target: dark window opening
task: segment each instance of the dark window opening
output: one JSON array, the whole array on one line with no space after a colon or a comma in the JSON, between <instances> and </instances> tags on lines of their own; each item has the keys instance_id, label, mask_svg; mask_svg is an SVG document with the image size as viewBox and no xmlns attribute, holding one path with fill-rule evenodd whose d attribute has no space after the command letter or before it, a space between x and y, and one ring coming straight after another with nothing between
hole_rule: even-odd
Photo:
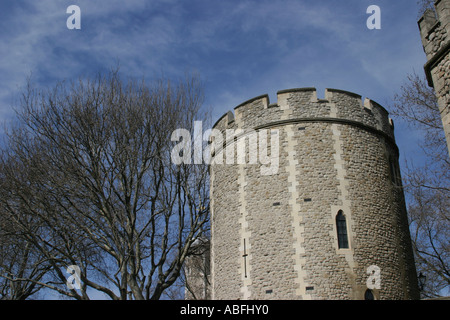
<instances>
[{"instance_id":1,"label":"dark window opening","mask_svg":"<svg viewBox=\"0 0 450 320\"><path fill-rule=\"evenodd\" d=\"M393 157L391 155L389 158L389 165L391 182L398 186L401 186L402 184L400 170L398 165L398 161Z\"/></svg>"},{"instance_id":2,"label":"dark window opening","mask_svg":"<svg viewBox=\"0 0 450 320\"><path fill-rule=\"evenodd\" d=\"M243 254L244 262L244 275L246 279L247 277L247 258L248 256L246 248L246 239L244 239L244 250Z\"/></svg>"},{"instance_id":3,"label":"dark window opening","mask_svg":"<svg viewBox=\"0 0 450 320\"><path fill-rule=\"evenodd\" d=\"M349 247L347 230L346 221L345 215L343 213L341 209L337 214L336 218L336 222L338 241L338 248L341 249L348 249Z\"/></svg>"},{"instance_id":4,"label":"dark window opening","mask_svg":"<svg viewBox=\"0 0 450 320\"><path fill-rule=\"evenodd\" d=\"M368 289L367 289L365 293L364 299L367 300L375 300L372 290Z\"/></svg>"},{"instance_id":5,"label":"dark window opening","mask_svg":"<svg viewBox=\"0 0 450 320\"><path fill-rule=\"evenodd\" d=\"M390 157L389 162L390 174L391 180L394 184L396 180L396 172L394 164L392 157Z\"/></svg>"}]
</instances>

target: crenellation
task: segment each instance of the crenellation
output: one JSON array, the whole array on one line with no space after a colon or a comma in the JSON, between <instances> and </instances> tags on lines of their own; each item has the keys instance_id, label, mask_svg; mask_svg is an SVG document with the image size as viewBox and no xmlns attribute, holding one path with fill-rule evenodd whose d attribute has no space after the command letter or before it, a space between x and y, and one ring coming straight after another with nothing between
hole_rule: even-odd
<instances>
[{"instance_id":1,"label":"crenellation","mask_svg":"<svg viewBox=\"0 0 450 320\"><path fill-rule=\"evenodd\" d=\"M370 289L376 300L419 299L419 290L398 160L399 154L394 135L394 124L387 110L375 101L355 93L338 89L326 89L324 99L319 99L315 87L278 90L276 103L271 103L267 94L247 100L222 116L213 127L226 137L212 153L212 158L221 159L226 154L227 162L212 162L210 167L211 243L211 291L213 299L320 299L357 300L364 299L366 291ZM435 90L450 151L450 0L436 0L435 11L427 10L418 22L424 50L428 61L424 66L428 82ZM241 152L241 159L250 159L255 153L255 144L249 142L266 132L262 129L270 129L269 138L256 147L276 156L276 170L262 170L266 163L253 162L235 163L235 152ZM381 271L380 286L368 288L368 271L372 266ZM227 130L240 133L228 137Z\"/></svg>"},{"instance_id":2,"label":"crenellation","mask_svg":"<svg viewBox=\"0 0 450 320\"><path fill-rule=\"evenodd\" d=\"M281 90L277 92L277 97L279 101L281 96L285 96L287 97L292 96L296 96L298 101L302 104L310 102L316 102L317 100L317 93L316 88L312 87L307 87L303 88L295 88L283 90Z\"/></svg>"},{"instance_id":3,"label":"crenellation","mask_svg":"<svg viewBox=\"0 0 450 320\"><path fill-rule=\"evenodd\" d=\"M336 89L329 88L325 89L325 99L329 100L329 102L339 102L343 99L349 101L353 105L358 105L362 106L362 96L358 94L351 92L343 90L337 89Z\"/></svg>"},{"instance_id":4,"label":"crenellation","mask_svg":"<svg viewBox=\"0 0 450 320\"><path fill-rule=\"evenodd\" d=\"M312 122L320 120L324 118L337 119L344 121L358 122L361 126L365 126L369 129L378 130L392 139L394 138L393 127L387 111L380 105L372 100L366 98L363 105L361 96L357 94L347 91L335 89L326 89L325 94L325 99L318 99L316 89L308 87L283 90L277 92L277 103L270 103L268 95L262 95L249 100L241 104L234 108L234 114L230 111L222 116L213 127L225 133L226 129L235 129L240 128L253 129L263 127L277 126L280 121L290 122ZM332 108L337 112L331 112Z\"/></svg>"},{"instance_id":5,"label":"crenellation","mask_svg":"<svg viewBox=\"0 0 450 320\"><path fill-rule=\"evenodd\" d=\"M428 9L418 21L422 42L427 61L424 67L425 72L429 86L434 88L436 95L443 126L446 137L448 148L450 151L450 57L450 0L439 0L435 2L435 11Z\"/></svg>"},{"instance_id":6,"label":"crenellation","mask_svg":"<svg viewBox=\"0 0 450 320\"><path fill-rule=\"evenodd\" d=\"M213 128L218 129L216 130L224 131L232 125L233 122L234 124L235 119L234 114L232 111L228 111L219 118L213 126Z\"/></svg>"},{"instance_id":7,"label":"crenellation","mask_svg":"<svg viewBox=\"0 0 450 320\"><path fill-rule=\"evenodd\" d=\"M450 29L450 2L447 0L439 0L435 2L436 11L438 19L443 27L446 31L448 35L450 32L449 27Z\"/></svg>"},{"instance_id":8,"label":"crenellation","mask_svg":"<svg viewBox=\"0 0 450 320\"><path fill-rule=\"evenodd\" d=\"M261 107L264 109L266 109L270 103L270 100L268 95L266 94L262 95L261 95L248 100L235 107L234 110L236 110L242 107L242 106L246 106L248 109L248 106L252 106L255 104L257 105L255 106Z\"/></svg>"},{"instance_id":9,"label":"crenellation","mask_svg":"<svg viewBox=\"0 0 450 320\"><path fill-rule=\"evenodd\" d=\"M235 120L230 127L257 131L264 128L276 129L278 135L277 170L268 175L261 175L262 163L251 163L224 165L213 163L211 167L212 230L213 273L212 278L214 299L363 299L366 290L367 268L373 264L383 270L384 287L372 290L376 299L393 299L397 298L416 299L418 295L416 277L409 237L402 191L391 178L390 164L398 162L398 153L393 134L393 126L386 110L373 100L365 99L363 103L360 95L336 89L327 89L324 99L318 99L314 87L278 91L276 104L270 104L267 95L257 97L235 107ZM336 217L341 210L346 220L347 247L339 247ZM239 139L230 139L224 144L233 148L239 144ZM253 152L244 148L247 157ZM223 154L227 148L222 148L217 154ZM220 131L229 128L217 126Z\"/></svg>"},{"instance_id":10,"label":"crenellation","mask_svg":"<svg viewBox=\"0 0 450 320\"><path fill-rule=\"evenodd\" d=\"M364 108L369 109L376 121L376 125L377 129L382 131L384 132L388 132L393 139L394 137L393 133L394 131L393 122L391 118L389 116L389 112L382 106L376 102L368 98L367 97L364 101Z\"/></svg>"},{"instance_id":11,"label":"crenellation","mask_svg":"<svg viewBox=\"0 0 450 320\"><path fill-rule=\"evenodd\" d=\"M439 25L438 21L436 17L436 13L432 10L431 9L427 9L423 15L419 20L418 23L421 36L422 40L428 40L424 44L425 53L426 52L430 50L425 49L426 46L429 40L430 40L429 37L432 31L436 29Z\"/></svg>"}]
</instances>

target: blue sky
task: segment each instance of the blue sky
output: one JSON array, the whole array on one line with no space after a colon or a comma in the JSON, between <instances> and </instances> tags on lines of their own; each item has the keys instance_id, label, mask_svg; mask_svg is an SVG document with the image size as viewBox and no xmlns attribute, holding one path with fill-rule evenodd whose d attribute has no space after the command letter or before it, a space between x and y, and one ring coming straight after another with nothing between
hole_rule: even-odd
<instances>
[{"instance_id":1,"label":"blue sky","mask_svg":"<svg viewBox=\"0 0 450 320\"><path fill-rule=\"evenodd\" d=\"M387 107L394 93L398 91L408 73L415 71L422 74L425 60L417 24L418 7L415 0L284 0L126 0L18 0L12 1L0 0L0 120L9 119L18 93L29 75L41 86L51 86L57 81L95 74L120 64L120 72L126 76L151 79L163 74L167 77L181 78L187 71L198 72L205 84L206 106L212 110L213 122L224 113L250 98L267 93L275 103L277 90L301 87L317 87L319 98L324 96L324 88L336 88L351 91L370 98ZM396 136L403 160L418 152L416 139L420 135L397 121ZM78 5L81 10L81 30L69 30L66 26L67 15L66 10L69 5ZM370 30L366 27L367 9L371 4L381 7L381 30Z\"/></svg>"}]
</instances>

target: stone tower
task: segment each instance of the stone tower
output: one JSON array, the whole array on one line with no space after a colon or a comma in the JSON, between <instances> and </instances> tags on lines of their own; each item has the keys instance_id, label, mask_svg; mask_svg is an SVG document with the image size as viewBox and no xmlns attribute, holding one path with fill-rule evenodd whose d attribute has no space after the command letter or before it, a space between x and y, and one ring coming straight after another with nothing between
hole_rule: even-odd
<instances>
[{"instance_id":1,"label":"stone tower","mask_svg":"<svg viewBox=\"0 0 450 320\"><path fill-rule=\"evenodd\" d=\"M210 241L204 238L199 238L192 244L189 255L186 259L185 266L186 283L185 284L185 300L211 300L210 271Z\"/></svg>"},{"instance_id":2,"label":"stone tower","mask_svg":"<svg viewBox=\"0 0 450 320\"><path fill-rule=\"evenodd\" d=\"M212 137L213 154L211 168L211 273L212 299L419 299L419 294L402 187L398 166L399 153L394 139L393 124L384 108L367 98L363 103L360 95L340 90L326 89L325 99L318 99L314 87L279 91L277 104L270 104L267 95L257 97L240 105L220 118L214 126Z\"/></svg>"},{"instance_id":3,"label":"stone tower","mask_svg":"<svg viewBox=\"0 0 450 320\"><path fill-rule=\"evenodd\" d=\"M442 119L449 152L450 152L450 60L450 0L436 0L435 5L436 13L432 10L428 9L418 22L422 41L427 60L424 68L429 85L434 88L438 99L438 103Z\"/></svg>"}]
</instances>

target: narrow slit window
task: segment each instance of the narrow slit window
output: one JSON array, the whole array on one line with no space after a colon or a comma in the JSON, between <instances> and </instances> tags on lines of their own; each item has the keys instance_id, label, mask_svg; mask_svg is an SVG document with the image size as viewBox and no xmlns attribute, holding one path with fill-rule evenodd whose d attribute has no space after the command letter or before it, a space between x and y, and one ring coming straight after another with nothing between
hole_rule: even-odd
<instances>
[{"instance_id":1,"label":"narrow slit window","mask_svg":"<svg viewBox=\"0 0 450 320\"><path fill-rule=\"evenodd\" d=\"M346 220L345 216L342 211L341 209L337 214L336 219L336 224L338 240L338 248L341 249L348 249L349 247L347 229Z\"/></svg>"},{"instance_id":2,"label":"narrow slit window","mask_svg":"<svg viewBox=\"0 0 450 320\"><path fill-rule=\"evenodd\" d=\"M392 156L390 156L389 159L389 165L391 181L397 186L401 186L402 184L400 172L400 169L398 165L398 160L397 160Z\"/></svg>"},{"instance_id":3,"label":"narrow slit window","mask_svg":"<svg viewBox=\"0 0 450 320\"><path fill-rule=\"evenodd\" d=\"M389 165L391 181L394 183L396 183L396 171L394 162L392 158L393 157L389 157Z\"/></svg>"},{"instance_id":4,"label":"narrow slit window","mask_svg":"<svg viewBox=\"0 0 450 320\"><path fill-rule=\"evenodd\" d=\"M243 256L242 256L244 259L244 275L246 279L247 277L247 258L248 256L246 248L246 239L244 239L244 249Z\"/></svg>"}]
</instances>

